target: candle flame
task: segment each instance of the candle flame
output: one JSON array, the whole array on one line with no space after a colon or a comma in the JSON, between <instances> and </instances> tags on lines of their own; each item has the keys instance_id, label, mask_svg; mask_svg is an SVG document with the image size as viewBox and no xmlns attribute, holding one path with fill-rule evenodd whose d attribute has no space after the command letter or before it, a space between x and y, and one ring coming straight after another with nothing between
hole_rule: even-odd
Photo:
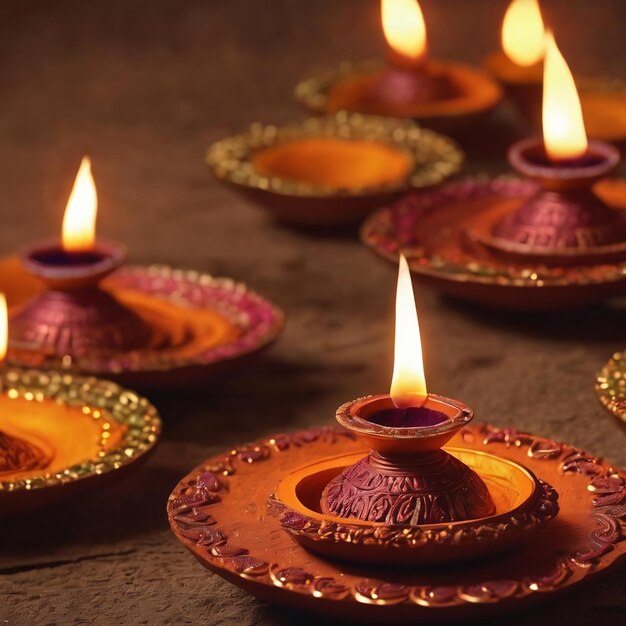
<instances>
[{"instance_id":1,"label":"candle flame","mask_svg":"<svg viewBox=\"0 0 626 626\"><path fill-rule=\"evenodd\" d=\"M578 158L585 154L588 145L580 101L572 74L555 41L552 32L548 31L546 35L546 53L544 67L543 106L543 132L545 148L549 158L554 161Z\"/></svg>"},{"instance_id":2,"label":"candle flame","mask_svg":"<svg viewBox=\"0 0 626 626\"><path fill-rule=\"evenodd\" d=\"M543 59L545 51L545 29L538 0L513 0L509 6L505 14L502 27L502 48L509 59L519 66L527 67L536 64Z\"/></svg>"},{"instance_id":3,"label":"candle flame","mask_svg":"<svg viewBox=\"0 0 626 626\"><path fill-rule=\"evenodd\" d=\"M97 197L95 183L91 171L91 163L89 157L83 157L66 208L63 221L62 234L63 248L67 251L84 251L92 248L95 240L95 225L97 209Z\"/></svg>"},{"instance_id":4,"label":"candle flame","mask_svg":"<svg viewBox=\"0 0 626 626\"><path fill-rule=\"evenodd\" d=\"M6 298L4 293L0 293L0 361L2 361L6 356L8 344L8 314Z\"/></svg>"},{"instance_id":5,"label":"candle flame","mask_svg":"<svg viewBox=\"0 0 626 626\"><path fill-rule=\"evenodd\" d=\"M425 22L421 9L417 0L382 0L381 8L383 31L388 44L396 53L413 61L418 61L425 56L427 48L427 39Z\"/></svg>"},{"instance_id":6,"label":"candle flame","mask_svg":"<svg viewBox=\"0 0 626 626\"><path fill-rule=\"evenodd\" d=\"M419 327L410 271L405 257L401 254L400 259L396 298L396 316L394 368L390 394L394 404L399 408L407 408L413 406L421 406L427 397L427 393L422 356L422 351Z\"/></svg>"}]
</instances>

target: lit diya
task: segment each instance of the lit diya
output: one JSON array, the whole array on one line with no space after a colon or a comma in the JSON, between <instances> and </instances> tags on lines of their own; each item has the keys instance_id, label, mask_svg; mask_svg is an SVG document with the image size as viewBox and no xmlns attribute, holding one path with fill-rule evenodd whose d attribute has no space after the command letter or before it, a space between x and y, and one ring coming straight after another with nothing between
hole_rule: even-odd
<instances>
[{"instance_id":1,"label":"lit diya","mask_svg":"<svg viewBox=\"0 0 626 626\"><path fill-rule=\"evenodd\" d=\"M587 140L574 80L551 34L547 37L543 108L543 139L527 139L514 144L509 151L509 163L527 179L470 180L419 196L409 196L371 216L361 231L363 241L384 256L395 259L401 251L410 259L411 268L428 283L449 294L494 307L524 310L557 308L586 304L624 292L626 273L626 183L605 178L619 164L619 152L609 144Z\"/></svg>"},{"instance_id":2,"label":"lit diya","mask_svg":"<svg viewBox=\"0 0 626 626\"><path fill-rule=\"evenodd\" d=\"M517 105L521 112L533 122L540 124L541 114L543 62L545 51L544 23L538 0L512 0L505 14L501 35L502 50L491 53L484 62L489 73L503 85L506 93ZM590 138L619 143L626 138L626 88L618 81L580 76L577 80L581 88L580 97L586 129Z\"/></svg>"},{"instance_id":3,"label":"lit diya","mask_svg":"<svg viewBox=\"0 0 626 626\"><path fill-rule=\"evenodd\" d=\"M312 226L342 226L360 221L371 209L391 200L410 189L436 185L455 173L462 164L463 154L452 140L420 127L408 120L386 119L342 112L332 116L313 118L279 127L271 125L253 124L248 132L223 139L210 147L206 160L216 176L288 223Z\"/></svg>"},{"instance_id":4,"label":"lit diya","mask_svg":"<svg viewBox=\"0 0 626 626\"><path fill-rule=\"evenodd\" d=\"M145 459L156 443L160 433L161 423L156 409L145 399L110 382L55 372L5 367L0 371L0 518L53 503L122 476ZM5 298L0 296L0 359L4 357L7 346L7 312Z\"/></svg>"},{"instance_id":5,"label":"lit diya","mask_svg":"<svg viewBox=\"0 0 626 626\"><path fill-rule=\"evenodd\" d=\"M418 0L381 0L382 24L388 50L388 62L367 62L355 65L344 63L336 70L306 79L297 85L295 92L297 99L316 112L332 113L343 110L394 117L413 118L427 125L449 128L464 125L494 108L501 99L501 89L485 73L465 64L436 60L429 57L425 22Z\"/></svg>"},{"instance_id":6,"label":"lit diya","mask_svg":"<svg viewBox=\"0 0 626 626\"><path fill-rule=\"evenodd\" d=\"M486 618L531 605L590 580L626 557L622 528L623 507L614 506L626 496L626 473L577 448L509 428L470 424L473 412L464 403L426 392L419 331L408 265L401 259L396 306L396 354L390 394L365 397L340 407L336 416L342 428L325 427L274 435L208 459L181 481L168 500L168 516L174 534L204 566L260 598L335 617L387 624ZM436 564L462 561L462 566L432 567Z\"/></svg>"},{"instance_id":7,"label":"lit diya","mask_svg":"<svg viewBox=\"0 0 626 626\"><path fill-rule=\"evenodd\" d=\"M85 372L121 378L134 385L191 384L234 363L268 345L279 333L283 325L283 315L268 302L235 281L162 267L121 267L126 255L125 249L118 243L95 241L97 198L89 161L86 157L82 162L66 208L61 242L44 242L27 247L22 253L20 262L11 259L0 262L0 287L4 289L12 306L8 361L15 364Z\"/></svg>"}]
</instances>

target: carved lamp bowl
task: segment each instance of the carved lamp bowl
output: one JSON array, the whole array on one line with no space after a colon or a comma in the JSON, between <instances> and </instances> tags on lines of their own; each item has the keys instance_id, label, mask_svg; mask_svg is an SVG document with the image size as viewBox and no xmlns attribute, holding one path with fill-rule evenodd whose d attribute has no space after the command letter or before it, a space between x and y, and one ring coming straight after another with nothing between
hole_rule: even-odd
<instances>
[{"instance_id":1,"label":"carved lamp bowl","mask_svg":"<svg viewBox=\"0 0 626 626\"><path fill-rule=\"evenodd\" d=\"M473 418L471 408L457 401L430 394L420 408L396 409L389 395L364 398L344 405L338 409L336 421L373 447L368 456L349 466L328 483L321 496L321 506L323 513L337 517L411 526L461 521L486 517L494 513L495 507L487 486L474 470L441 448L452 436Z\"/></svg>"}]
</instances>

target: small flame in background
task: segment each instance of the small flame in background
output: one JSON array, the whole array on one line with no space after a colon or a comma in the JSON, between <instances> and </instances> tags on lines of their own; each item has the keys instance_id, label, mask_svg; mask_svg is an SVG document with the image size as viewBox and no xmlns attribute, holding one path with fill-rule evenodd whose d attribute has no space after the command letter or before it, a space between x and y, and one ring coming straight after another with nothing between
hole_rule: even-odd
<instances>
[{"instance_id":1,"label":"small flame in background","mask_svg":"<svg viewBox=\"0 0 626 626\"><path fill-rule=\"evenodd\" d=\"M6 356L8 344L8 317L7 302L4 293L0 293L0 361L2 361Z\"/></svg>"},{"instance_id":2,"label":"small flame in background","mask_svg":"<svg viewBox=\"0 0 626 626\"><path fill-rule=\"evenodd\" d=\"M541 61L545 53L545 28L538 0L513 0L506 11L502 27L502 46L507 57L517 65L525 67L531 66Z\"/></svg>"},{"instance_id":3,"label":"small flame in background","mask_svg":"<svg viewBox=\"0 0 626 626\"><path fill-rule=\"evenodd\" d=\"M548 31L546 35L546 53L544 67L543 100L543 134L545 147L549 158L555 161L579 158L584 155L587 150L588 144L580 101L572 74L555 41L552 32Z\"/></svg>"},{"instance_id":4,"label":"small flame in background","mask_svg":"<svg viewBox=\"0 0 626 626\"><path fill-rule=\"evenodd\" d=\"M398 54L414 61L418 61L426 55L427 47L427 38L425 21L421 9L417 0L382 0L381 8L383 31L388 44Z\"/></svg>"},{"instance_id":5,"label":"small flame in background","mask_svg":"<svg viewBox=\"0 0 626 626\"><path fill-rule=\"evenodd\" d=\"M89 250L93 247L95 240L95 226L97 210L97 197L95 183L91 171L91 163L89 157L83 157L66 208L63 221L62 238L63 247L66 251L75 252Z\"/></svg>"},{"instance_id":6,"label":"small flame in background","mask_svg":"<svg viewBox=\"0 0 626 626\"><path fill-rule=\"evenodd\" d=\"M401 254L400 259L396 298L396 316L394 368L390 394L395 405L399 408L405 408L423 405L427 396L427 392L424 372L420 332L409 266L405 257Z\"/></svg>"}]
</instances>

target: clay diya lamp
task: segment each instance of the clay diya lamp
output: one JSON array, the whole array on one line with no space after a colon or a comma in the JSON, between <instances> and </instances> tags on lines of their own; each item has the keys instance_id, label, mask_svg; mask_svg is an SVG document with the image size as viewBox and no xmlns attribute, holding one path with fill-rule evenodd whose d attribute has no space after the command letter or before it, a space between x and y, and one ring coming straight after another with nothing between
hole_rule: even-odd
<instances>
[{"instance_id":1,"label":"clay diya lamp","mask_svg":"<svg viewBox=\"0 0 626 626\"><path fill-rule=\"evenodd\" d=\"M65 211L62 242L43 242L27 247L22 253L22 261L25 269L45 284L47 289L11 317L11 340L14 345L33 345L46 354L78 356L91 351L126 351L148 346L152 338L152 329L142 317L100 287L101 280L120 267L125 260L126 252L121 244L95 241L95 225L97 198L89 159L85 157L82 161Z\"/></svg>"},{"instance_id":2,"label":"clay diya lamp","mask_svg":"<svg viewBox=\"0 0 626 626\"><path fill-rule=\"evenodd\" d=\"M433 128L448 130L464 126L491 111L501 99L501 88L482 71L464 64L437 60L429 58L425 22L417 0L381 0L383 29L388 49L388 62L344 63L336 70L309 78L297 85L295 93L297 99L316 112L329 113L345 110L362 113L413 119Z\"/></svg>"},{"instance_id":3,"label":"clay diya lamp","mask_svg":"<svg viewBox=\"0 0 626 626\"><path fill-rule=\"evenodd\" d=\"M626 351L613 353L613 355L597 374L595 387L599 400L605 408L623 422L626 423Z\"/></svg>"},{"instance_id":4,"label":"clay diya lamp","mask_svg":"<svg viewBox=\"0 0 626 626\"><path fill-rule=\"evenodd\" d=\"M396 357L390 395L364 397L338 409L339 427L321 427L267 436L255 442L233 447L203 462L179 482L166 503L170 525L177 538L202 565L255 596L325 616L368 623L437 623L462 619L477 623L534 605L564 591L577 589L625 560L621 503L626 495L626 472L576 447L509 428L471 424L472 411L461 402L427 393L420 356L419 331L407 263L402 259L397 292Z\"/></svg>"},{"instance_id":5,"label":"clay diya lamp","mask_svg":"<svg viewBox=\"0 0 626 626\"><path fill-rule=\"evenodd\" d=\"M491 53L485 60L485 68L504 88L505 94L515 102L521 112L535 123L541 123L541 110L543 67L545 44L545 33L544 24L538 0L512 0L505 14L502 26L501 37L502 50Z\"/></svg>"},{"instance_id":6,"label":"clay diya lamp","mask_svg":"<svg viewBox=\"0 0 626 626\"><path fill-rule=\"evenodd\" d=\"M362 231L363 240L391 258L393 246L412 257L412 266L425 280L451 294L496 307L522 310L557 308L588 304L623 292L626 262L626 191L623 183L604 179L619 164L619 152L609 144L587 140L580 107L573 78L551 35L548 36L544 88L544 139L523 140L510 148L508 161L526 180L470 181L425 197L408 199L390 213L374 215Z\"/></svg>"},{"instance_id":7,"label":"clay diya lamp","mask_svg":"<svg viewBox=\"0 0 626 626\"><path fill-rule=\"evenodd\" d=\"M0 371L0 518L45 506L79 493L91 490L122 476L145 460L157 442L161 426L160 419L154 407L143 398L112 383L92 378L75 377L57 372L3 367ZM4 356L7 346L7 315L6 302L3 294L0 298L0 358Z\"/></svg>"},{"instance_id":8,"label":"clay diya lamp","mask_svg":"<svg viewBox=\"0 0 626 626\"><path fill-rule=\"evenodd\" d=\"M477 623L517 611L587 583L626 559L622 528L623 507L617 505L626 495L626 473L581 449L510 428L470 423L472 412L464 403L427 393L421 361L418 324L407 263L401 260L396 307L396 355L390 395L364 397L338 409L339 427L319 427L267 436L255 442L233 447L203 462L179 482L167 502L168 517L173 533L203 566L257 597L328 617L370 623L437 623L462 619Z\"/></svg>"},{"instance_id":9,"label":"clay diya lamp","mask_svg":"<svg viewBox=\"0 0 626 626\"><path fill-rule=\"evenodd\" d=\"M37 243L22 250L20 268L12 261L2 262L0 287L6 291L12 304L9 361L14 364L84 372L123 379L126 383L141 386L190 384L263 348L277 336L283 325L282 313L243 286L228 279L216 279L191 272L182 272L163 267L145 268L121 268L127 254L120 244L95 240L97 198L89 160L82 161L65 213L62 241Z\"/></svg>"},{"instance_id":10,"label":"clay diya lamp","mask_svg":"<svg viewBox=\"0 0 626 626\"><path fill-rule=\"evenodd\" d=\"M472 421L473 412L464 402L427 393L421 354L421 343L409 269L405 258L401 256L396 303L396 338L394 371L390 394L369 396L340 406L336 415L338 423L371 451L365 456L352 454L342 458L322 459L297 470L280 483L271 506L278 506L287 524L285 529L306 547L328 556L368 563L420 564L470 558L497 551L518 541L556 514L554 494L525 469L494 458L487 460L456 449L448 451L441 448ZM377 529L381 532L402 527L409 534L415 533L415 528L464 532L467 536L466 545L456 550L421 541L410 547L367 545L348 536L340 541L335 534L326 541L309 541L305 533L294 532L289 526L290 514L308 515L317 509L327 523L357 524L357 529ZM476 542L471 539L472 532L485 525L504 523L514 512L533 512L540 522L528 525L525 532L506 533L491 541ZM504 477L515 487L506 495L495 484ZM541 515L542 506L549 514Z\"/></svg>"},{"instance_id":11,"label":"clay diya lamp","mask_svg":"<svg viewBox=\"0 0 626 626\"><path fill-rule=\"evenodd\" d=\"M216 176L286 222L304 226L332 227L349 225L359 221L373 208L397 197L408 190L436 185L455 173L462 164L463 154L453 141L406 120L386 119L343 112L335 115L280 126L254 124L247 133L225 138L210 147L206 160Z\"/></svg>"},{"instance_id":12,"label":"clay diya lamp","mask_svg":"<svg viewBox=\"0 0 626 626\"><path fill-rule=\"evenodd\" d=\"M502 50L491 53L485 60L485 68L503 87L507 96L514 102L520 111L533 125L540 127L542 116L542 92L543 62L545 50L544 24L538 0L512 0L504 17L501 36ZM626 89L620 81L605 78L577 77L577 82L580 88L580 99L587 132L590 138L621 144L626 138Z\"/></svg>"},{"instance_id":13,"label":"clay diya lamp","mask_svg":"<svg viewBox=\"0 0 626 626\"><path fill-rule=\"evenodd\" d=\"M397 291L396 314L396 342L393 380L390 395L371 396L342 406L337 413L338 423L365 441L372 450L369 455L347 468L326 486L321 497L322 513L339 517L413 526L423 524L452 522L486 517L494 513L495 506L485 484L474 471L440 448L473 418L472 409L457 401L427 393L421 355L421 341L409 269L405 258L401 256Z\"/></svg>"}]
</instances>

